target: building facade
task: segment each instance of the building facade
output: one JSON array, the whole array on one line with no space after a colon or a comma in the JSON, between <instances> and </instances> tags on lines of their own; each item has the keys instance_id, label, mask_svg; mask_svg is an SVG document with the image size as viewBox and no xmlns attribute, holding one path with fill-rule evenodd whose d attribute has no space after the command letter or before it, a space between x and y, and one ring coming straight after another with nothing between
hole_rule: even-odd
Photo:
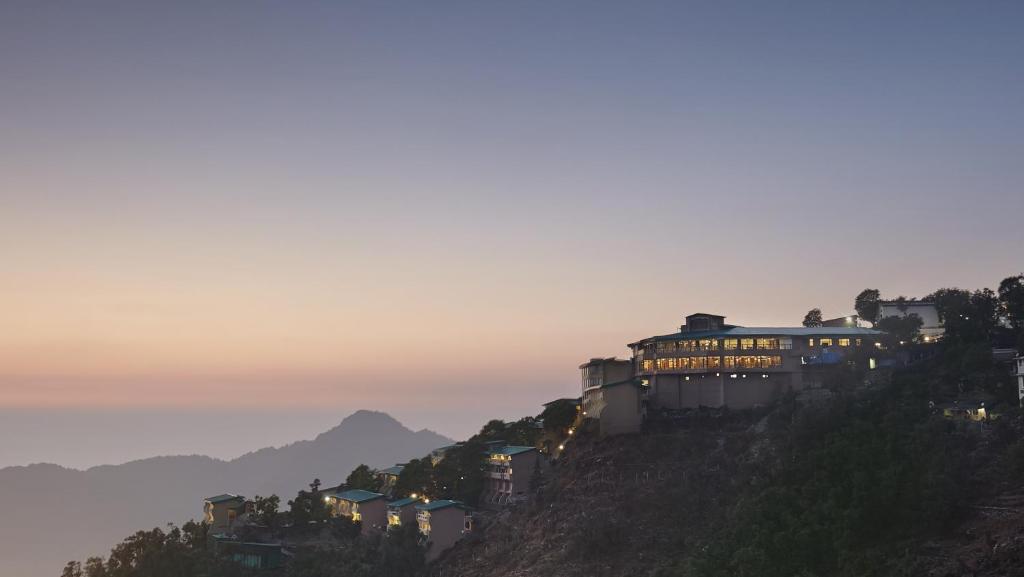
<instances>
[{"instance_id":1,"label":"building facade","mask_svg":"<svg viewBox=\"0 0 1024 577\"><path fill-rule=\"evenodd\" d=\"M354 489L325 495L325 500L332 516L346 517L352 520L362 522L361 534L384 530L387 525L386 497L382 494L358 489Z\"/></svg>"},{"instance_id":2,"label":"building facade","mask_svg":"<svg viewBox=\"0 0 1024 577\"><path fill-rule=\"evenodd\" d=\"M473 526L472 515L469 509L461 502L449 500L440 500L415 504L416 517L422 541L427 545L427 561L435 559L445 550L449 548L465 535L472 531Z\"/></svg>"},{"instance_id":3,"label":"building facade","mask_svg":"<svg viewBox=\"0 0 1024 577\"><path fill-rule=\"evenodd\" d=\"M798 391L820 385L826 366L863 359L872 354L880 332L870 329L851 327L742 327L725 324L723 316L698 313L687 317L679 332L645 339L632 343L634 376L646 387L646 399L649 406L670 409L713 407L749 408L773 402L788 390Z\"/></svg>"},{"instance_id":4,"label":"building facade","mask_svg":"<svg viewBox=\"0 0 1024 577\"><path fill-rule=\"evenodd\" d=\"M1018 383L1018 390L1020 406L1024 408L1024 355L1016 357L1016 372Z\"/></svg>"},{"instance_id":5,"label":"building facade","mask_svg":"<svg viewBox=\"0 0 1024 577\"><path fill-rule=\"evenodd\" d=\"M488 451L485 475L485 488L482 499L485 503L500 505L513 504L528 499L530 488L529 484L534 471L544 463L535 447L521 446L492 446Z\"/></svg>"},{"instance_id":6,"label":"building facade","mask_svg":"<svg viewBox=\"0 0 1024 577\"><path fill-rule=\"evenodd\" d=\"M209 527L209 535L232 535L236 527L244 523L248 509L248 503L243 496L232 494L223 494L204 499L204 521Z\"/></svg>"},{"instance_id":7,"label":"building facade","mask_svg":"<svg viewBox=\"0 0 1024 577\"><path fill-rule=\"evenodd\" d=\"M415 506L421 502L419 498L411 497L404 498L387 503L387 524L389 530L395 528L416 520L416 513Z\"/></svg>"}]
</instances>

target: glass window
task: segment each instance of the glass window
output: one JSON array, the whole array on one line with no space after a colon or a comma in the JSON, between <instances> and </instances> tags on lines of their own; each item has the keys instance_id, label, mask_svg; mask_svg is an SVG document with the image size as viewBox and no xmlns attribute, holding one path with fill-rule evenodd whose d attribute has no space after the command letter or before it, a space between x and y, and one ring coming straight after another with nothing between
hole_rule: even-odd
<instances>
[{"instance_id":1,"label":"glass window","mask_svg":"<svg viewBox=\"0 0 1024 577\"><path fill-rule=\"evenodd\" d=\"M642 363L642 370L646 372L653 370L654 363L653 360L643 360Z\"/></svg>"},{"instance_id":2,"label":"glass window","mask_svg":"<svg viewBox=\"0 0 1024 577\"><path fill-rule=\"evenodd\" d=\"M723 367L726 369L732 369L736 368L736 356L724 356L723 359Z\"/></svg>"},{"instance_id":3,"label":"glass window","mask_svg":"<svg viewBox=\"0 0 1024 577\"><path fill-rule=\"evenodd\" d=\"M848 338L841 338L837 340L840 347L849 347L850 345L850 339Z\"/></svg>"},{"instance_id":4,"label":"glass window","mask_svg":"<svg viewBox=\"0 0 1024 577\"><path fill-rule=\"evenodd\" d=\"M724 339L723 344L723 350L736 350L738 346L738 339Z\"/></svg>"},{"instance_id":5,"label":"glass window","mask_svg":"<svg viewBox=\"0 0 1024 577\"><path fill-rule=\"evenodd\" d=\"M716 369L721 367L722 361L721 357L715 356L706 357L706 365L708 369Z\"/></svg>"},{"instance_id":6,"label":"glass window","mask_svg":"<svg viewBox=\"0 0 1024 577\"><path fill-rule=\"evenodd\" d=\"M755 342L753 338L745 338L740 340L740 348L743 350L750 350L754 349L754 344Z\"/></svg>"},{"instance_id":7,"label":"glass window","mask_svg":"<svg viewBox=\"0 0 1024 577\"><path fill-rule=\"evenodd\" d=\"M706 369L706 360L705 362L706 357L690 357L690 369Z\"/></svg>"},{"instance_id":8,"label":"glass window","mask_svg":"<svg viewBox=\"0 0 1024 577\"><path fill-rule=\"evenodd\" d=\"M828 347L833 345L833 339L829 338L823 338L819 340L820 344L820 346L824 347Z\"/></svg>"},{"instance_id":9,"label":"glass window","mask_svg":"<svg viewBox=\"0 0 1024 577\"><path fill-rule=\"evenodd\" d=\"M814 347L815 345L815 341L813 338L809 338L811 339L808 339L808 346L810 347Z\"/></svg>"},{"instance_id":10,"label":"glass window","mask_svg":"<svg viewBox=\"0 0 1024 577\"><path fill-rule=\"evenodd\" d=\"M784 350L792 350L792 339L789 337L783 337L779 339L779 349Z\"/></svg>"},{"instance_id":11,"label":"glass window","mask_svg":"<svg viewBox=\"0 0 1024 577\"><path fill-rule=\"evenodd\" d=\"M690 369L690 362L689 364L690 358L688 357L682 357L678 359L678 369Z\"/></svg>"},{"instance_id":12,"label":"glass window","mask_svg":"<svg viewBox=\"0 0 1024 577\"><path fill-rule=\"evenodd\" d=\"M661 353L666 352L674 352L676 349L676 343L673 341L659 341L656 346L657 352Z\"/></svg>"},{"instance_id":13,"label":"glass window","mask_svg":"<svg viewBox=\"0 0 1024 577\"><path fill-rule=\"evenodd\" d=\"M862 340L861 338L857 338L855 341L856 346L858 347L862 346Z\"/></svg>"},{"instance_id":14,"label":"glass window","mask_svg":"<svg viewBox=\"0 0 1024 577\"><path fill-rule=\"evenodd\" d=\"M718 343L717 339L699 339L699 350L704 351L713 351L718 349Z\"/></svg>"},{"instance_id":15,"label":"glass window","mask_svg":"<svg viewBox=\"0 0 1024 577\"><path fill-rule=\"evenodd\" d=\"M756 345L757 349L766 350L773 350L778 349L778 339L772 338L756 338Z\"/></svg>"}]
</instances>

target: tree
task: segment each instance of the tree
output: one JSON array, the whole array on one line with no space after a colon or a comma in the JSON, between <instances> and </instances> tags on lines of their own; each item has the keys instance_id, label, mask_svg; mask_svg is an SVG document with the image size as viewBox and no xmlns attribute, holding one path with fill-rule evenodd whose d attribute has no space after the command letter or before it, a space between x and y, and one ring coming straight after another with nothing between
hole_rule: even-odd
<instances>
[{"instance_id":1,"label":"tree","mask_svg":"<svg viewBox=\"0 0 1024 577\"><path fill-rule=\"evenodd\" d=\"M414 459L408 462L404 467L395 484L394 493L397 496L408 496L412 494L422 495L426 493L430 493L433 486L432 471L432 463L430 457L425 457L421 459Z\"/></svg>"},{"instance_id":2,"label":"tree","mask_svg":"<svg viewBox=\"0 0 1024 577\"><path fill-rule=\"evenodd\" d=\"M360 464L346 477L345 486L349 489L359 489L376 492L380 487L380 483L377 477L377 472L364 464Z\"/></svg>"},{"instance_id":3,"label":"tree","mask_svg":"<svg viewBox=\"0 0 1024 577\"><path fill-rule=\"evenodd\" d=\"M803 320L803 326L808 327L821 327L823 323L822 313L819 308L812 308L805 316Z\"/></svg>"},{"instance_id":4,"label":"tree","mask_svg":"<svg viewBox=\"0 0 1024 577\"><path fill-rule=\"evenodd\" d=\"M946 288L935 291L925 299L934 302L945 332L944 339L965 343L976 343L989 342L998 322L1000 303L995 293L987 288L972 292L955 288Z\"/></svg>"},{"instance_id":5,"label":"tree","mask_svg":"<svg viewBox=\"0 0 1024 577\"><path fill-rule=\"evenodd\" d=\"M854 307L860 319L869 321L873 324L877 322L880 309L880 291L877 289L863 289L855 298L855 302Z\"/></svg>"},{"instance_id":6,"label":"tree","mask_svg":"<svg viewBox=\"0 0 1024 577\"><path fill-rule=\"evenodd\" d=\"M311 522L326 520L329 516L329 511L319 489L321 484L320 479L315 479L310 485L310 491L300 490L293 500L288 501L292 523L296 525L305 525Z\"/></svg>"},{"instance_id":7,"label":"tree","mask_svg":"<svg viewBox=\"0 0 1024 577\"><path fill-rule=\"evenodd\" d=\"M876 328L881 331L887 336L883 339L888 347L894 348L899 345L902 345L914 342L918 339L923 322L917 314L911 313L904 316L889 316L882 319L876 324Z\"/></svg>"},{"instance_id":8,"label":"tree","mask_svg":"<svg viewBox=\"0 0 1024 577\"><path fill-rule=\"evenodd\" d=\"M562 433L570 427L576 418L577 412L576 403L565 399L561 399L548 405L541 414L540 418L543 422L545 431Z\"/></svg>"},{"instance_id":9,"label":"tree","mask_svg":"<svg viewBox=\"0 0 1024 577\"><path fill-rule=\"evenodd\" d=\"M253 511L255 519L259 524L272 529L277 525L277 519L279 511L280 498L276 495L272 494L271 496L265 498L258 495L253 498Z\"/></svg>"},{"instance_id":10,"label":"tree","mask_svg":"<svg viewBox=\"0 0 1024 577\"><path fill-rule=\"evenodd\" d=\"M998 296L1001 310L1020 339L1024 334L1024 273L1002 279L998 288Z\"/></svg>"}]
</instances>

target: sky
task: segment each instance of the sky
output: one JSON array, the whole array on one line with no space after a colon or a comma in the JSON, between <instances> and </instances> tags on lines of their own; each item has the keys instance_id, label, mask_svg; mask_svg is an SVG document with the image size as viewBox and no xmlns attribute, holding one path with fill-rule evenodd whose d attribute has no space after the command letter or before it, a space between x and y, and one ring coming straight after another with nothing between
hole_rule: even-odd
<instances>
[{"instance_id":1,"label":"sky","mask_svg":"<svg viewBox=\"0 0 1024 577\"><path fill-rule=\"evenodd\" d=\"M872 286L887 296L921 296L943 286L990 287L1024 268L1024 128L1023 7L1019 2L889 2L313 1L0 1L0 466L50 459L77 467L167 452L205 452L223 457L315 435L357 408L384 409L408 423L462 439L488 419L537 414L541 402L578 393L578 364L591 356L627 355L626 342L673 331L690 311L715 312L740 325L793 325L813 306L830 316L849 314L857 291Z\"/></svg>"}]
</instances>

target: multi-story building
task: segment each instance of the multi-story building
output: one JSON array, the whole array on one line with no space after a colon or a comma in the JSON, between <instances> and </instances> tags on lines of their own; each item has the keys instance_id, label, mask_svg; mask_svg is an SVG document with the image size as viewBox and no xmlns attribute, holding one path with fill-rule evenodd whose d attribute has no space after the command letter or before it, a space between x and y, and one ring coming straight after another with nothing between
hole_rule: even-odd
<instances>
[{"instance_id":1,"label":"multi-story building","mask_svg":"<svg viewBox=\"0 0 1024 577\"><path fill-rule=\"evenodd\" d=\"M365 535L370 532L382 530L386 528L387 519L386 514L386 498L384 494L358 489L354 489L345 491L325 494L325 500L332 516L348 517L353 521L362 522L361 533Z\"/></svg>"},{"instance_id":2,"label":"multi-story building","mask_svg":"<svg viewBox=\"0 0 1024 577\"><path fill-rule=\"evenodd\" d=\"M223 494L204 499L204 521L209 527L209 535L231 535L236 527L244 522L248 508L248 503L243 496L232 494Z\"/></svg>"},{"instance_id":3,"label":"multi-story building","mask_svg":"<svg viewBox=\"0 0 1024 577\"><path fill-rule=\"evenodd\" d=\"M523 446L493 445L488 450L483 500L488 503L502 505L511 504L528 499L531 477L536 469L544 466L536 447Z\"/></svg>"},{"instance_id":4,"label":"multi-story building","mask_svg":"<svg viewBox=\"0 0 1024 577\"><path fill-rule=\"evenodd\" d=\"M914 314L921 318L922 324L920 331L921 336L927 341L937 340L943 336L944 330L936 305L932 302L926 301L894 300L890 301L879 301L879 313L875 322L887 317L903 317Z\"/></svg>"},{"instance_id":5,"label":"multi-story building","mask_svg":"<svg viewBox=\"0 0 1024 577\"><path fill-rule=\"evenodd\" d=\"M380 492L389 496L391 495L401 473L404 469L404 464L396 464L395 466L383 469L376 473L381 485Z\"/></svg>"},{"instance_id":6,"label":"multi-story building","mask_svg":"<svg viewBox=\"0 0 1024 577\"><path fill-rule=\"evenodd\" d=\"M420 503L414 506L417 512L416 517L422 541L427 544L427 560L434 560L445 550L449 548L466 534L472 531L472 515L468 508L461 502L449 500L440 500Z\"/></svg>"},{"instance_id":7,"label":"multi-story building","mask_svg":"<svg viewBox=\"0 0 1024 577\"><path fill-rule=\"evenodd\" d=\"M582 382L582 414L584 418L598 420L600 435L609 435L640 431L644 415L643 398L647 389L642 382L634 377L634 362L615 358L594 358L580 366Z\"/></svg>"},{"instance_id":8,"label":"multi-story building","mask_svg":"<svg viewBox=\"0 0 1024 577\"><path fill-rule=\"evenodd\" d=\"M1015 358L1016 364L1016 373L1018 381L1019 402L1021 407L1024 407L1024 355L1021 355Z\"/></svg>"},{"instance_id":9,"label":"multi-story building","mask_svg":"<svg viewBox=\"0 0 1024 577\"><path fill-rule=\"evenodd\" d=\"M648 387L646 396L649 406L670 409L694 408L698 406L748 408L769 403L788 390L796 391L820 385L824 367L858 359L868 363L880 332L871 329L852 327L743 327L725 324L725 316L699 313L688 316L679 332L646 338L631 344L635 376Z\"/></svg>"},{"instance_id":10,"label":"multi-story building","mask_svg":"<svg viewBox=\"0 0 1024 577\"><path fill-rule=\"evenodd\" d=\"M408 522L415 521L416 517L415 506L421 502L419 498L410 496L406 498L401 499L387 503L387 521L389 530L393 528L401 526Z\"/></svg>"}]
</instances>

